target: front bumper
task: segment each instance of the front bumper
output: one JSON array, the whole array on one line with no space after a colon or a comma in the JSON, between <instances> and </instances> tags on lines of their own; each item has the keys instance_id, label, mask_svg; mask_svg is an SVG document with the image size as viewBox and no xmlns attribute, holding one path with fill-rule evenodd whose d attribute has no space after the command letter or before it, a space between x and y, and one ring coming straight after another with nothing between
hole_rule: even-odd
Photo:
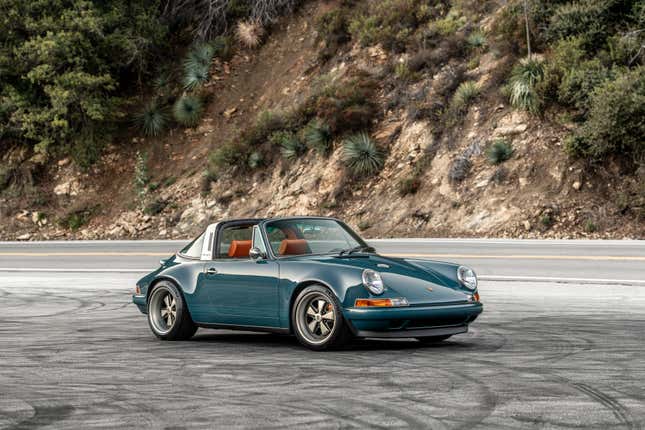
<instances>
[{"instance_id":1,"label":"front bumper","mask_svg":"<svg viewBox=\"0 0 645 430\"><path fill-rule=\"evenodd\" d=\"M405 338L449 335L467 332L469 323L473 322L483 310L483 305L479 303L466 303L468 304L399 307L393 308L345 308L344 314L350 328L355 336L362 337Z\"/></svg>"},{"instance_id":2,"label":"front bumper","mask_svg":"<svg viewBox=\"0 0 645 430\"><path fill-rule=\"evenodd\" d=\"M133 302L138 308L142 313L147 314L147 300L145 295L139 295L133 294L132 296L132 300Z\"/></svg>"}]
</instances>

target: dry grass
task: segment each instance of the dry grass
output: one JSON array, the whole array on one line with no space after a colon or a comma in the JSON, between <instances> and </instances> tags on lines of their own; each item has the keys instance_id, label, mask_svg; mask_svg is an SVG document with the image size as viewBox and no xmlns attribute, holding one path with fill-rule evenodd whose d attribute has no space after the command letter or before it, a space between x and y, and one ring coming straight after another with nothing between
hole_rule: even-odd
<instances>
[{"instance_id":1,"label":"dry grass","mask_svg":"<svg viewBox=\"0 0 645 430\"><path fill-rule=\"evenodd\" d=\"M245 46L249 48L256 48L261 44L264 33L264 29L260 22L256 21L242 21L238 23L236 32L238 40Z\"/></svg>"}]
</instances>

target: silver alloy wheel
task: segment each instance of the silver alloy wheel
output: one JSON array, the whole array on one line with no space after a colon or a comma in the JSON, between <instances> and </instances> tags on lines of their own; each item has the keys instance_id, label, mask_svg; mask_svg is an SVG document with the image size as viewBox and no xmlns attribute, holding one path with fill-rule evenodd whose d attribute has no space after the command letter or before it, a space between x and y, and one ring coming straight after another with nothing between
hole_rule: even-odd
<instances>
[{"instance_id":1,"label":"silver alloy wheel","mask_svg":"<svg viewBox=\"0 0 645 430\"><path fill-rule=\"evenodd\" d=\"M321 344L328 340L336 329L336 313L334 307L329 298L322 294L314 291L306 295L302 299L298 304L296 310L296 323L300 334L309 342L313 344Z\"/></svg>"},{"instance_id":2,"label":"silver alloy wheel","mask_svg":"<svg viewBox=\"0 0 645 430\"><path fill-rule=\"evenodd\" d=\"M155 330L160 334L166 334L172 329L176 321L177 307L176 299L169 289L161 287L153 291L149 304L149 313L151 322Z\"/></svg>"}]
</instances>

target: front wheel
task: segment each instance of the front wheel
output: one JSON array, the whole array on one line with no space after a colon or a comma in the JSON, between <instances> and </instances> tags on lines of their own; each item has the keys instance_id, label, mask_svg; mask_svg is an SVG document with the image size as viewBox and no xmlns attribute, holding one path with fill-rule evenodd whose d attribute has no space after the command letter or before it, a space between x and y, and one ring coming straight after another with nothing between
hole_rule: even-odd
<instances>
[{"instance_id":1,"label":"front wheel","mask_svg":"<svg viewBox=\"0 0 645 430\"><path fill-rule=\"evenodd\" d=\"M197 327L192 320L185 302L181 293L175 285L167 281L163 281L155 285L150 295L148 302L148 319L149 325L153 333L159 338L163 340L185 340L190 338L195 334Z\"/></svg>"},{"instance_id":2,"label":"front wheel","mask_svg":"<svg viewBox=\"0 0 645 430\"><path fill-rule=\"evenodd\" d=\"M296 336L302 345L313 350L327 350L341 347L352 337L343 317L340 305L334 294L325 287L318 285L313 285L304 289L296 298L292 311L292 324Z\"/></svg>"}]
</instances>

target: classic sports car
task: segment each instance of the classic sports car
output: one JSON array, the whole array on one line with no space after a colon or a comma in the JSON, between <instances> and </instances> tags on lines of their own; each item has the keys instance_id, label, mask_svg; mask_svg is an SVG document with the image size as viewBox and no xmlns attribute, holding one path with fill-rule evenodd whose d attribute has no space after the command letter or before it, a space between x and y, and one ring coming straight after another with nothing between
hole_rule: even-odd
<instances>
[{"instance_id":1,"label":"classic sports car","mask_svg":"<svg viewBox=\"0 0 645 430\"><path fill-rule=\"evenodd\" d=\"M338 347L353 337L388 338L416 338L423 342L437 342L468 330L468 326L482 311L475 273L469 268L450 263L407 258L391 258L379 255L345 224L337 219L321 217L292 217L288 218L229 220L210 225L202 234L171 258L162 261L160 267L137 282L133 301L148 318L150 328L157 337L164 340L188 339L201 327L265 331L295 335L304 346L316 350Z\"/></svg>"}]
</instances>

